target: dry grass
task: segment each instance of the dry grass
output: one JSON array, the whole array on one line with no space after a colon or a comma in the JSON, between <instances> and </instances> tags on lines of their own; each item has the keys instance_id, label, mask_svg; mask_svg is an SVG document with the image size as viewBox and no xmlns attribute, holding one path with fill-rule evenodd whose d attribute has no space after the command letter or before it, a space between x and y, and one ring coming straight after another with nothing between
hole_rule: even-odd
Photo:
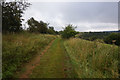
<instances>
[{"instance_id":1,"label":"dry grass","mask_svg":"<svg viewBox=\"0 0 120 80\"><path fill-rule=\"evenodd\" d=\"M38 53L40 53L44 48L46 46L54 39L56 38L56 36L44 34L38 34L23 33L19 34L9 34L3 35L2 41L3 39L2 50L2 57L3 65L2 63L3 78L9 78L13 77L15 72L17 71L15 70L20 70L20 66L24 63L28 62L32 57Z\"/></svg>"},{"instance_id":2,"label":"dry grass","mask_svg":"<svg viewBox=\"0 0 120 80\"><path fill-rule=\"evenodd\" d=\"M66 40L64 43L66 49L72 61L73 65L75 69L78 74L78 77L81 78L117 78L118 76L118 52L119 54L118 50L118 46L105 44L101 43L88 41L80 39L75 38L71 38L73 39Z\"/></svg>"}]
</instances>

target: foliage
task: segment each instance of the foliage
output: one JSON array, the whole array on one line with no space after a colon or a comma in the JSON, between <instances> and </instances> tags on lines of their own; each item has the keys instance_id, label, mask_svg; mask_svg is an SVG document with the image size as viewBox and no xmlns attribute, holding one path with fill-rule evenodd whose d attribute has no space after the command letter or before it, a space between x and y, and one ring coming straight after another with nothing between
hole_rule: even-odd
<instances>
[{"instance_id":1,"label":"foliage","mask_svg":"<svg viewBox=\"0 0 120 80\"><path fill-rule=\"evenodd\" d=\"M44 47L48 45L54 38L55 40L55 36L49 35L35 34L25 33L22 33L18 34L4 34L3 36L2 57L2 73L3 71L2 77L5 78L11 78L16 75L14 74L16 71L17 70L21 70L21 65L24 63L28 62L32 57L38 53L40 54L40 53Z\"/></svg>"},{"instance_id":2,"label":"foliage","mask_svg":"<svg viewBox=\"0 0 120 80\"><path fill-rule=\"evenodd\" d=\"M95 42L104 43L105 43L103 39L98 39L94 40Z\"/></svg>"},{"instance_id":3,"label":"foliage","mask_svg":"<svg viewBox=\"0 0 120 80\"><path fill-rule=\"evenodd\" d=\"M42 21L39 22L32 17L33 18L30 18L27 22L29 26L28 31L36 33L41 33L54 34L58 34L58 32L53 29L55 28L51 26L50 25L48 29L48 26L49 24Z\"/></svg>"},{"instance_id":4,"label":"foliage","mask_svg":"<svg viewBox=\"0 0 120 80\"><path fill-rule=\"evenodd\" d=\"M44 21L40 21L39 25L38 30L40 33L47 33L48 27L47 29L48 24L43 22Z\"/></svg>"},{"instance_id":5,"label":"foliage","mask_svg":"<svg viewBox=\"0 0 120 80\"><path fill-rule=\"evenodd\" d=\"M78 76L78 78L117 78L119 77L118 70L118 54L120 54L119 49L119 47L114 45L105 44L92 41L90 41L74 38L75 39L70 39L65 41L64 44L67 52L70 57L75 70L77 72Z\"/></svg>"},{"instance_id":6,"label":"foliage","mask_svg":"<svg viewBox=\"0 0 120 80\"><path fill-rule=\"evenodd\" d=\"M33 18L30 18L27 22L29 26L28 30L31 32L43 33L47 33L48 27L47 29L48 24L42 21L39 22L32 17Z\"/></svg>"},{"instance_id":7,"label":"foliage","mask_svg":"<svg viewBox=\"0 0 120 80\"><path fill-rule=\"evenodd\" d=\"M79 38L81 38L87 40L93 41L97 39L105 39L103 38L107 36L111 33L107 32L81 32L79 36Z\"/></svg>"},{"instance_id":8,"label":"foliage","mask_svg":"<svg viewBox=\"0 0 120 80\"><path fill-rule=\"evenodd\" d=\"M63 31L62 30L57 33L60 35L62 35Z\"/></svg>"},{"instance_id":9,"label":"foliage","mask_svg":"<svg viewBox=\"0 0 120 80\"><path fill-rule=\"evenodd\" d=\"M54 31L54 27L49 27L48 31L46 31L50 34L57 34L55 30Z\"/></svg>"},{"instance_id":10,"label":"foliage","mask_svg":"<svg viewBox=\"0 0 120 80\"><path fill-rule=\"evenodd\" d=\"M38 32L37 28L39 23L38 21L34 20L34 18L30 18L27 22L29 26L28 31L33 32Z\"/></svg>"},{"instance_id":11,"label":"foliage","mask_svg":"<svg viewBox=\"0 0 120 80\"><path fill-rule=\"evenodd\" d=\"M67 39L71 37L76 37L74 36L78 33L75 31L76 26L75 28L74 26L69 24L69 25L65 27L65 28L62 32L62 36L61 34L62 38L66 38Z\"/></svg>"},{"instance_id":12,"label":"foliage","mask_svg":"<svg viewBox=\"0 0 120 80\"><path fill-rule=\"evenodd\" d=\"M104 39L104 42L110 44L115 44L120 46L120 33L112 33Z\"/></svg>"},{"instance_id":13,"label":"foliage","mask_svg":"<svg viewBox=\"0 0 120 80\"><path fill-rule=\"evenodd\" d=\"M76 36L80 37L79 38L91 41L96 41L98 38L100 42L102 42L100 41L104 42L103 41L108 44L114 44L119 46L120 44L120 33L118 32L86 32L82 33L78 33L80 34ZM101 41L100 40L101 38ZM114 43L114 41L115 41L115 42Z\"/></svg>"},{"instance_id":14,"label":"foliage","mask_svg":"<svg viewBox=\"0 0 120 80\"><path fill-rule=\"evenodd\" d=\"M25 1L19 1L7 2L3 1L5 2L2 2L2 27L3 25L2 30L4 33L9 32L18 32L22 30L21 24L22 26L21 22L23 21L22 16L22 15L25 9L26 10L28 6L29 8L30 3L28 3Z\"/></svg>"}]
</instances>

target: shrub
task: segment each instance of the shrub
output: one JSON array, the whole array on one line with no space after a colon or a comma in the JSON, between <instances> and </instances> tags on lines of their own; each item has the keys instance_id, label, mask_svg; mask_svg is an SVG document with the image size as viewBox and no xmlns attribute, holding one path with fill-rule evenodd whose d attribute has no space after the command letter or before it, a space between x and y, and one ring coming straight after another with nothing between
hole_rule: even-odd
<instances>
[{"instance_id":1,"label":"shrub","mask_svg":"<svg viewBox=\"0 0 120 80\"><path fill-rule=\"evenodd\" d=\"M96 36L92 36L92 38L91 36L89 40L92 41L96 40L98 38Z\"/></svg>"},{"instance_id":2,"label":"shrub","mask_svg":"<svg viewBox=\"0 0 120 80\"><path fill-rule=\"evenodd\" d=\"M120 33L112 33L104 39L104 42L108 44L114 44L120 46Z\"/></svg>"},{"instance_id":3,"label":"shrub","mask_svg":"<svg viewBox=\"0 0 120 80\"><path fill-rule=\"evenodd\" d=\"M73 26L69 24L69 25L65 27L64 31L63 31L61 36L63 37L61 38L66 38L67 39L71 37L76 37L74 36L78 33L75 31L75 27L73 27Z\"/></svg>"}]
</instances>

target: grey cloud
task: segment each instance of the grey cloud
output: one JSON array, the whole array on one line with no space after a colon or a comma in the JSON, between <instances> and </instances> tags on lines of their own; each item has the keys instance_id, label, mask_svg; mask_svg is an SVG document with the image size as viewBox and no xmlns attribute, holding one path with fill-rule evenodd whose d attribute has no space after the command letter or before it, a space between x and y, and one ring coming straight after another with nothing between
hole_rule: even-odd
<instances>
[{"instance_id":1,"label":"grey cloud","mask_svg":"<svg viewBox=\"0 0 120 80\"><path fill-rule=\"evenodd\" d=\"M32 4L30 8L26 11L24 16L26 20L31 17L35 17L35 19L40 20L41 20L51 23L49 24L54 26L56 30L61 30L62 28L62 26L64 26L70 23L72 23L78 25L78 29L81 31L87 31L93 29L100 29L102 28L106 30L106 25L104 26L105 25L95 25L96 22L97 23L102 23L100 24L105 23L116 24L112 26L114 30L116 27L118 18L118 3L116 2L46 2L48 3L44 2L34 2L30 3ZM90 24L91 24L89 28L88 26L87 28L88 24L84 24L84 26L80 26L80 22L81 23L86 23L86 22ZM107 26L111 26L109 25L107 25ZM78 22L79 24L77 24ZM92 25L93 23L94 25Z\"/></svg>"},{"instance_id":2,"label":"grey cloud","mask_svg":"<svg viewBox=\"0 0 120 80\"><path fill-rule=\"evenodd\" d=\"M108 2L104 3L106 2L101 3L97 2L88 2L90 3L86 2L85 3L83 2L79 3L67 3L63 9L61 11L65 12L64 13L65 19L66 20L70 22L77 22L75 21L80 22L97 22L116 23L117 21L117 12L118 14L117 10L118 12L117 7L117 3L109 3L111 2L107 3Z\"/></svg>"}]
</instances>

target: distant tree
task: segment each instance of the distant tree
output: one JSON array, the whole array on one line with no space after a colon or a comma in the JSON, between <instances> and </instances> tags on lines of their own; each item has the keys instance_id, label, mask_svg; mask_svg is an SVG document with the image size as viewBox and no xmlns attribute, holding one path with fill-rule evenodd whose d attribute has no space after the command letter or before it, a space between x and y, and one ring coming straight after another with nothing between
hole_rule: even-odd
<instances>
[{"instance_id":1,"label":"distant tree","mask_svg":"<svg viewBox=\"0 0 120 80\"><path fill-rule=\"evenodd\" d=\"M55 32L54 27L49 27L48 32L50 34L56 34L56 30Z\"/></svg>"},{"instance_id":2,"label":"distant tree","mask_svg":"<svg viewBox=\"0 0 120 80\"><path fill-rule=\"evenodd\" d=\"M69 24L69 25L65 27L63 31L61 36L63 37L61 38L66 38L67 39L71 37L76 37L74 36L78 33L75 31L76 26L75 28L73 25Z\"/></svg>"},{"instance_id":3,"label":"distant tree","mask_svg":"<svg viewBox=\"0 0 120 80\"><path fill-rule=\"evenodd\" d=\"M110 44L115 44L119 46L120 46L120 33L112 33L104 39L104 42Z\"/></svg>"},{"instance_id":4,"label":"distant tree","mask_svg":"<svg viewBox=\"0 0 120 80\"><path fill-rule=\"evenodd\" d=\"M41 33L47 33L48 29L47 27L49 24L42 21L41 20L38 27L38 31Z\"/></svg>"},{"instance_id":5,"label":"distant tree","mask_svg":"<svg viewBox=\"0 0 120 80\"><path fill-rule=\"evenodd\" d=\"M33 16L32 18L30 18L27 22L29 26L28 30L31 32L38 32L38 29L37 29L39 25L39 22L35 20L34 20Z\"/></svg>"},{"instance_id":6,"label":"distant tree","mask_svg":"<svg viewBox=\"0 0 120 80\"><path fill-rule=\"evenodd\" d=\"M29 26L28 30L31 32L46 33L47 33L48 29L47 27L49 24L42 21L39 22L32 17L33 18L30 18L27 22Z\"/></svg>"},{"instance_id":7,"label":"distant tree","mask_svg":"<svg viewBox=\"0 0 120 80\"><path fill-rule=\"evenodd\" d=\"M54 31L54 27L51 26L51 27L48 28Z\"/></svg>"},{"instance_id":8,"label":"distant tree","mask_svg":"<svg viewBox=\"0 0 120 80\"><path fill-rule=\"evenodd\" d=\"M63 31L62 30L57 33L60 35L62 35Z\"/></svg>"},{"instance_id":9,"label":"distant tree","mask_svg":"<svg viewBox=\"0 0 120 80\"><path fill-rule=\"evenodd\" d=\"M21 25L22 25L21 22L25 19L22 19L22 15L23 13L27 8L28 6L29 8L30 3L25 2L27 1L21 1L23 0L17 1L16 0L12 2L4 2L6 1L2 2L2 30L4 33L7 32L18 32L22 30Z\"/></svg>"},{"instance_id":10,"label":"distant tree","mask_svg":"<svg viewBox=\"0 0 120 80\"><path fill-rule=\"evenodd\" d=\"M59 31L55 31L56 34L59 34Z\"/></svg>"}]
</instances>

